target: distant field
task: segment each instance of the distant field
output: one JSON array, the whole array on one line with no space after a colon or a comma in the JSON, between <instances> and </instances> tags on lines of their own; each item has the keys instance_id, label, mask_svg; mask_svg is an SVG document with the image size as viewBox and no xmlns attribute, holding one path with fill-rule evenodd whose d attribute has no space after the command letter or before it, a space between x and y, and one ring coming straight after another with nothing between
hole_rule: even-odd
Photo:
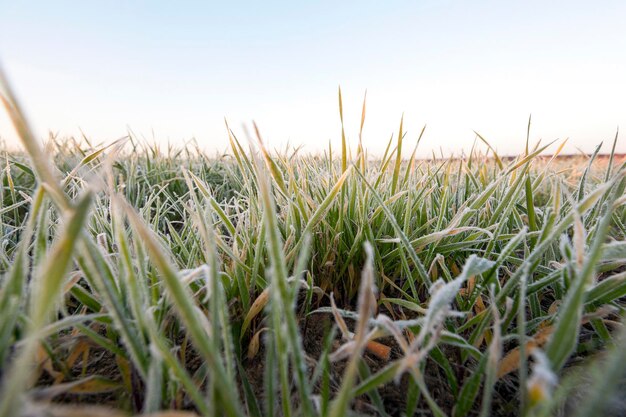
<instances>
[{"instance_id":1,"label":"distant field","mask_svg":"<svg viewBox=\"0 0 626 417\"><path fill-rule=\"evenodd\" d=\"M412 143L393 142L381 160L368 160L362 149L331 149L325 157L270 153L259 141L250 148L231 134L231 153L221 158L208 158L189 149L146 147L130 141L96 149L61 141L41 150L14 112L28 154L3 154L0 195L0 416L154 415L163 410L179 410L170 416L203 415L253 416L298 415L499 415L624 415L626 340L622 325L626 304L626 188L624 156L539 158L542 147L510 159L479 150L463 159L416 161Z\"/></svg>"}]
</instances>

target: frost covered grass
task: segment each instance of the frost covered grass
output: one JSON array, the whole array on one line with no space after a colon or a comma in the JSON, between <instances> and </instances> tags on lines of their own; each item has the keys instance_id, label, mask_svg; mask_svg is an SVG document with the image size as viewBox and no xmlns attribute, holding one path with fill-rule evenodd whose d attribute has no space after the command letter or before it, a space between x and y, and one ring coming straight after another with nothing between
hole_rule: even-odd
<instances>
[{"instance_id":1,"label":"frost covered grass","mask_svg":"<svg viewBox=\"0 0 626 417\"><path fill-rule=\"evenodd\" d=\"M32 135L5 81L0 94L21 138L25 154L4 153L0 193L0 415L130 415L175 410L181 415L273 416L278 415L553 415L563 411L576 386L577 374L568 370L593 362L592 383L579 416L610 404L611 391L625 386L623 313L626 290L625 166L611 158L600 163L596 153L574 161L538 156L546 151L559 152L559 144L527 146L515 159L500 158L481 137L477 148L464 158L416 160L417 137L408 151L403 125L381 159L371 159L360 145L352 152L342 131L342 149L329 148L323 157L267 150L257 130L253 139L242 141L229 129L229 155L209 158L191 147L180 149L145 146L131 138L106 146L51 140L45 152ZM329 324L312 336L311 329Z\"/></svg>"}]
</instances>

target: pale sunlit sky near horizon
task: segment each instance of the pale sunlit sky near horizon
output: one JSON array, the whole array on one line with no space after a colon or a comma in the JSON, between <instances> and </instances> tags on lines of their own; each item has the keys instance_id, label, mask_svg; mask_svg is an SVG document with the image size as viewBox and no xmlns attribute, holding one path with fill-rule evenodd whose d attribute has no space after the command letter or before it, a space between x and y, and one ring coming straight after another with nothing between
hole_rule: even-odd
<instances>
[{"instance_id":1,"label":"pale sunlit sky near horizon","mask_svg":"<svg viewBox=\"0 0 626 417\"><path fill-rule=\"evenodd\" d=\"M125 135L128 129L147 140L179 144L194 137L206 151L227 149L226 117L236 133L241 133L241 125L255 119L270 147L302 144L313 153L341 140L336 87L342 85L347 137L356 145L363 94L367 88L367 112L363 142L372 153L381 153L404 112L407 144L414 143L424 123L427 127L420 155L429 155L432 150L458 154L471 148L477 130L503 154L516 154L523 150L529 113L533 119L531 140L569 139L568 152L590 151L602 140L607 153L618 126L626 130L626 1L355 1L281 2L53 1L20 2L0 0L0 61L40 138L50 130L62 136L84 133L95 142L109 142ZM15 134L3 110L0 114L0 138L15 145ZM626 138L619 141L618 151L626 153Z\"/></svg>"}]
</instances>

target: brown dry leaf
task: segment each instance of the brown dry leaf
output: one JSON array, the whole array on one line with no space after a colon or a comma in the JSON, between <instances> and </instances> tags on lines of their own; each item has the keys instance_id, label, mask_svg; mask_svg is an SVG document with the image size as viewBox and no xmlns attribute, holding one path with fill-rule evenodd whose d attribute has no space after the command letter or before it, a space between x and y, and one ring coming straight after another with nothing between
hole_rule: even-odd
<instances>
[{"instance_id":1,"label":"brown dry leaf","mask_svg":"<svg viewBox=\"0 0 626 417\"><path fill-rule=\"evenodd\" d=\"M453 275L453 276L457 276L461 274L461 271L457 264L454 262L452 262L450 266L450 269Z\"/></svg>"},{"instance_id":2,"label":"brown dry leaf","mask_svg":"<svg viewBox=\"0 0 626 417\"><path fill-rule=\"evenodd\" d=\"M408 346L412 344L415 338L415 336L413 332L407 327L402 332L405 338L408 343ZM403 320L407 320L407 316L405 315L404 311L400 310L400 319Z\"/></svg>"},{"instance_id":3,"label":"brown dry leaf","mask_svg":"<svg viewBox=\"0 0 626 417\"><path fill-rule=\"evenodd\" d=\"M482 345L485 340L487 341L487 344L489 344L491 340L491 329L490 331L488 327L484 332L480 334L480 336L476 339L472 345L476 348L479 349ZM477 313L478 316L481 312L485 310L485 307L483 302L482 307L483 305L482 311ZM481 302L482 304L482 300L481 298Z\"/></svg>"},{"instance_id":4,"label":"brown dry leaf","mask_svg":"<svg viewBox=\"0 0 626 417\"><path fill-rule=\"evenodd\" d=\"M73 368L75 364L79 357L83 356L84 360L84 352L88 353L90 348L90 344L87 339L83 339L76 343L71 351L67 360L66 359L66 364L69 369Z\"/></svg>"},{"instance_id":5,"label":"brown dry leaf","mask_svg":"<svg viewBox=\"0 0 626 417\"><path fill-rule=\"evenodd\" d=\"M387 300L386 302L386 296L382 292L381 290L380 297L380 302L385 308L388 312L392 319L396 319L396 315L392 306Z\"/></svg>"},{"instance_id":6,"label":"brown dry leaf","mask_svg":"<svg viewBox=\"0 0 626 417\"><path fill-rule=\"evenodd\" d=\"M374 341L369 341L366 345L366 350L373 355L385 361L389 360L391 352L391 348L388 346L378 342Z\"/></svg>"},{"instance_id":7,"label":"brown dry leaf","mask_svg":"<svg viewBox=\"0 0 626 417\"><path fill-rule=\"evenodd\" d=\"M244 319L241 330L241 335L243 336L248 328L251 322L263 309L269 301L270 296L269 287L264 290L261 293L255 300L249 310Z\"/></svg>"},{"instance_id":8,"label":"brown dry leaf","mask_svg":"<svg viewBox=\"0 0 626 417\"><path fill-rule=\"evenodd\" d=\"M120 388L120 383L106 378L94 376L95 377L88 377L82 380L70 383L72 385L67 393L78 394L96 394L100 393L113 391Z\"/></svg>"},{"instance_id":9,"label":"brown dry leaf","mask_svg":"<svg viewBox=\"0 0 626 417\"><path fill-rule=\"evenodd\" d=\"M83 356L82 361L83 367L82 371L81 376L85 376L87 371L90 349L86 349L83 353Z\"/></svg>"},{"instance_id":10,"label":"brown dry leaf","mask_svg":"<svg viewBox=\"0 0 626 417\"><path fill-rule=\"evenodd\" d=\"M412 345L415 339L415 337L414 333L407 328L404 332L405 335L409 345Z\"/></svg>"},{"instance_id":11,"label":"brown dry leaf","mask_svg":"<svg viewBox=\"0 0 626 417\"><path fill-rule=\"evenodd\" d=\"M561 301L559 300L555 300L550 306L548 310L548 312L551 316L552 315L556 314L561 303Z\"/></svg>"},{"instance_id":12,"label":"brown dry leaf","mask_svg":"<svg viewBox=\"0 0 626 417\"><path fill-rule=\"evenodd\" d=\"M480 335L472 345L476 348L479 349L482 345L485 338L485 337L484 333Z\"/></svg>"},{"instance_id":13,"label":"brown dry leaf","mask_svg":"<svg viewBox=\"0 0 626 417\"><path fill-rule=\"evenodd\" d=\"M475 287L475 276L470 276L467 281L467 290L469 296L473 291Z\"/></svg>"},{"instance_id":14,"label":"brown dry leaf","mask_svg":"<svg viewBox=\"0 0 626 417\"><path fill-rule=\"evenodd\" d=\"M45 370L50 376L56 380L63 377L63 373L54 370L52 361L45 348L40 344L37 349L36 356L36 363L38 363L40 367L40 371Z\"/></svg>"},{"instance_id":15,"label":"brown dry leaf","mask_svg":"<svg viewBox=\"0 0 626 417\"><path fill-rule=\"evenodd\" d=\"M541 347L546 344L550 336L554 330L554 326L550 324L550 321L546 320L538 325L539 331L526 344L525 356L528 357L536 347ZM520 361L520 354L519 347L515 347L499 362L498 379L505 375L518 369ZM604 317L614 311L611 306L604 306L599 308L594 312L585 314L581 320L581 324L585 324L594 319ZM555 301L549 308L550 314L556 314L560 303Z\"/></svg>"},{"instance_id":16,"label":"brown dry leaf","mask_svg":"<svg viewBox=\"0 0 626 417\"><path fill-rule=\"evenodd\" d=\"M484 339L488 345L490 344L492 339L492 331L487 327L475 345L478 349L482 343ZM478 315L487 309L486 308L481 294L476 299L474 306L475 313Z\"/></svg>"},{"instance_id":17,"label":"brown dry leaf","mask_svg":"<svg viewBox=\"0 0 626 417\"><path fill-rule=\"evenodd\" d=\"M46 400L62 394L96 394L114 391L121 387L120 383L100 376L94 375L78 380L70 382L58 384L47 387L34 390L33 397L38 400Z\"/></svg>"},{"instance_id":18,"label":"brown dry leaf","mask_svg":"<svg viewBox=\"0 0 626 417\"><path fill-rule=\"evenodd\" d=\"M190 335L186 334L183 339L182 343L180 345L179 356L182 363L186 363L187 361L187 355L189 344L189 336Z\"/></svg>"},{"instance_id":19,"label":"brown dry leaf","mask_svg":"<svg viewBox=\"0 0 626 417\"><path fill-rule=\"evenodd\" d=\"M483 300L482 295L479 295L476 300L476 302L474 306L474 309L476 314L480 314L482 312L486 309L486 307Z\"/></svg>"},{"instance_id":20,"label":"brown dry leaf","mask_svg":"<svg viewBox=\"0 0 626 417\"><path fill-rule=\"evenodd\" d=\"M83 278L83 276L82 272L78 271L75 272L71 274L71 278L67 281L64 287L63 294L65 294L71 290L74 286L76 284Z\"/></svg>"},{"instance_id":21,"label":"brown dry leaf","mask_svg":"<svg viewBox=\"0 0 626 417\"><path fill-rule=\"evenodd\" d=\"M260 336L263 331L268 330L268 328L262 328L254 334L250 341L247 351L247 359L251 360L255 357L259 350L260 346Z\"/></svg>"},{"instance_id":22,"label":"brown dry leaf","mask_svg":"<svg viewBox=\"0 0 626 417\"><path fill-rule=\"evenodd\" d=\"M122 380L128 392L132 392L133 387L132 386L131 368L130 364L128 360L118 355L115 355L115 360L122 377Z\"/></svg>"},{"instance_id":23,"label":"brown dry leaf","mask_svg":"<svg viewBox=\"0 0 626 417\"><path fill-rule=\"evenodd\" d=\"M429 271L430 278L433 282L439 277L439 273L438 268L435 261L434 260Z\"/></svg>"},{"instance_id":24,"label":"brown dry leaf","mask_svg":"<svg viewBox=\"0 0 626 417\"><path fill-rule=\"evenodd\" d=\"M475 276L470 276L467 280L467 285L459 290L459 295L466 297L469 297L473 291L475 287Z\"/></svg>"},{"instance_id":25,"label":"brown dry leaf","mask_svg":"<svg viewBox=\"0 0 626 417\"><path fill-rule=\"evenodd\" d=\"M615 330L618 330L622 328L624 324L618 321L605 319L603 320L604 324L605 324Z\"/></svg>"},{"instance_id":26,"label":"brown dry leaf","mask_svg":"<svg viewBox=\"0 0 626 417\"><path fill-rule=\"evenodd\" d=\"M510 351L499 363L497 377L500 378L518 369L520 362L520 350L518 346ZM525 356L528 357L535 348L541 347L546 344L550 336L554 330L554 327L550 325L542 328L525 344Z\"/></svg>"},{"instance_id":27,"label":"brown dry leaf","mask_svg":"<svg viewBox=\"0 0 626 417\"><path fill-rule=\"evenodd\" d=\"M86 372L90 353L91 343L88 339L82 338L78 342L71 351L70 355L66 361L66 366L68 369L72 369L79 357L82 357L82 376L84 376ZM55 378L54 384L60 383L64 380L64 376L61 374Z\"/></svg>"}]
</instances>

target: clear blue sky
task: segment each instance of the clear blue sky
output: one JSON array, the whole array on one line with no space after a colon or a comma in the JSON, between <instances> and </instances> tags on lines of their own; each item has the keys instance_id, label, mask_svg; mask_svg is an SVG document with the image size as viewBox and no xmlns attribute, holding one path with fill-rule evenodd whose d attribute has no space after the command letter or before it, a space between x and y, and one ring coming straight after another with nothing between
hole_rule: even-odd
<instances>
[{"instance_id":1,"label":"clear blue sky","mask_svg":"<svg viewBox=\"0 0 626 417\"><path fill-rule=\"evenodd\" d=\"M96 142L113 140L124 135L128 126L140 136L179 143L194 136L207 149L225 149L227 141L223 120L225 116L237 133L244 122L256 120L270 145L301 144L313 152L340 140L337 87L342 85L348 138L356 144L363 92L369 90L364 142L371 151L380 151L397 126L404 111L408 142L414 142L423 124L428 124L421 154L440 148L446 153L470 149L476 129L503 153L518 153L523 147L528 114L533 114L532 139L570 138L570 152L576 146L589 151L602 140L607 151L618 124L626 136L626 1L412 1L276 2L54 1L26 2L0 1L0 59L41 138L50 130L71 136L82 130ZM14 134L5 116L0 116L0 136L11 141ZM626 151L626 139L622 139L619 150Z\"/></svg>"}]
</instances>

